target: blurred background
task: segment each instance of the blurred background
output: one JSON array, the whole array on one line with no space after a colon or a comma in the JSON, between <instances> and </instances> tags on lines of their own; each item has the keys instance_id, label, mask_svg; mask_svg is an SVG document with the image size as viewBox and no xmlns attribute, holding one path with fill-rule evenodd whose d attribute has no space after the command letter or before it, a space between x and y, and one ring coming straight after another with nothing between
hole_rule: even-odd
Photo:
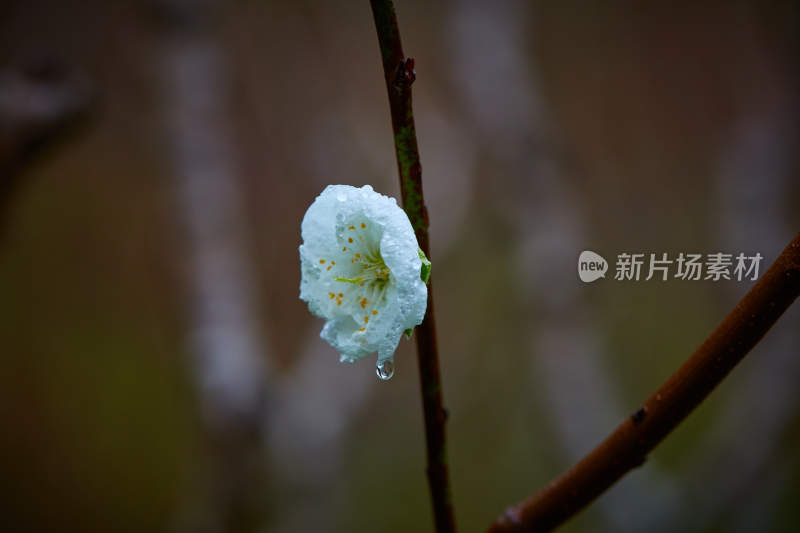
<instances>
[{"instance_id":1,"label":"blurred background","mask_svg":"<svg viewBox=\"0 0 800 533\"><path fill-rule=\"evenodd\" d=\"M374 28L368 2L161 0L84 1L12 0L0 5L0 512L5 531L164 531L169 532L432 531L432 517L424 471L423 422L413 342L401 341L393 380L379 383L371 359L347 366L318 335L322 325L298 298L300 222L311 201L328 184L372 185L383 194L399 196L388 106ZM460 530L480 532L505 508L538 489L592 448L687 357L754 282L580 280L575 272L578 253L590 248L612 261L620 252L760 252L768 266L800 228L798 164L798 6L788 2L733 2L691 6L460 0L444 2L400 1L397 6L405 52L416 59L415 108L428 207L454 499ZM713 395L651 455L649 461L566 525L562 531L786 531L800 528L800 395L800 309L796 304Z\"/></svg>"}]
</instances>

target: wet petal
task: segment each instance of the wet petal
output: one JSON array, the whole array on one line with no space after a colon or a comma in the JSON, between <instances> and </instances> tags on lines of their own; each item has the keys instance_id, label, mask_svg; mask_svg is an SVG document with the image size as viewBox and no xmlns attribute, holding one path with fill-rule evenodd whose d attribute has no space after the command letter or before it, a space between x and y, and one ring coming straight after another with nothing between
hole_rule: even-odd
<instances>
[{"instance_id":1,"label":"wet petal","mask_svg":"<svg viewBox=\"0 0 800 533\"><path fill-rule=\"evenodd\" d=\"M381 360L391 358L404 331L421 323L427 305L427 288L420 278L422 264L415 235L407 216L394 199L376 193L369 185L359 188L343 185L331 185L326 188L309 208L302 223L303 243L300 247L301 275L300 298L308 303L310 312L327 320L320 336L340 352L341 360L352 362L377 351Z\"/></svg>"}]
</instances>

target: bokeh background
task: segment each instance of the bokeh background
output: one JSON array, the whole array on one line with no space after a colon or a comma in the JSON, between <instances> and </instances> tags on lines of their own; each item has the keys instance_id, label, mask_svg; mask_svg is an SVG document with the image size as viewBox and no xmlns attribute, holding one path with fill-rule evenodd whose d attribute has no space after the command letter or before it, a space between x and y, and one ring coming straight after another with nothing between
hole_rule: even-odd
<instances>
[{"instance_id":1,"label":"bokeh background","mask_svg":"<svg viewBox=\"0 0 800 533\"><path fill-rule=\"evenodd\" d=\"M388 109L374 28L368 2L161 0L13 0L0 6L0 509L4 531L165 531L169 532L432 531L432 520L424 471L424 435L413 342L400 342L395 378L379 383L370 360L347 366L317 335L322 325L298 298L300 222L308 205L328 183L371 184L382 193L399 196ZM790 2L715 2L698 5L460 0L444 2L399 1L397 7L405 51L416 59L415 107L428 206L454 499L461 531L482 531L504 508L534 491L586 453L682 362L753 282L579 282L575 272L579 251L592 249L612 260L620 252L760 252L768 265L800 228L798 166L798 7ZM800 308L794 306L717 391L634 472L566 526L562 531L786 531L800 529Z\"/></svg>"}]
</instances>

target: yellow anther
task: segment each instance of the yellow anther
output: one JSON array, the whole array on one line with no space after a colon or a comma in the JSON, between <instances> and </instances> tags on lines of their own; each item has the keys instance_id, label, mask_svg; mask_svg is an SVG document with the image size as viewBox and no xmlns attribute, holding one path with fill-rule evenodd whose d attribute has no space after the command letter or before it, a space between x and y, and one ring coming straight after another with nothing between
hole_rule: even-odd
<instances>
[{"instance_id":1,"label":"yellow anther","mask_svg":"<svg viewBox=\"0 0 800 533\"><path fill-rule=\"evenodd\" d=\"M366 305L368 302L366 298L363 298L360 303L361 307L364 308L366 307Z\"/></svg>"},{"instance_id":2,"label":"yellow anther","mask_svg":"<svg viewBox=\"0 0 800 533\"><path fill-rule=\"evenodd\" d=\"M359 329L360 332L364 332L366 329L366 327L363 327Z\"/></svg>"},{"instance_id":3,"label":"yellow anther","mask_svg":"<svg viewBox=\"0 0 800 533\"><path fill-rule=\"evenodd\" d=\"M355 230L355 226L351 226L353 225L349 226L350 231L351 230Z\"/></svg>"},{"instance_id":4,"label":"yellow anther","mask_svg":"<svg viewBox=\"0 0 800 533\"><path fill-rule=\"evenodd\" d=\"M364 317L364 322L365 324L369 322L369 317L367 316Z\"/></svg>"},{"instance_id":5,"label":"yellow anther","mask_svg":"<svg viewBox=\"0 0 800 533\"><path fill-rule=\"evenodd\" d=\"M378 313L378 311L376 310L372 310L372 314L375 315L379 314Z\"/></svg>"},{"instance_id":6,"label":"yellow anther","mask_svg":"<svg viewBox=\"0 0 800 533\"><path fill-rule=\"evenodd\" d=\"M342 250L343 252L347 250L346 246L345 248L344 246Z\"/></svg>"},{"instance_id":7,"label":"yellow anther","mask_svg":"<svg viewBox=\"0 0 800 533\"><path fill-rule=\"evenodd\" d=\"M319 262L320 264L324 264L326 262L325 259L320 259Z\"/></svg>"},{"instance_id":8,"label":"yellow anther","mask_svg":"<svg viewBox=\"0 0 800 533\"><path fill-rule=\"evenodd\" d=\"M331 299L334 299L335 298L335 294L332 292L330 292L328 293Z\"/></svg>"},{"instance_id":9,"label":"yellow anther","mask_svg":"<svg viewBox=\"0 0 800 533\"><path fill-rule=\"evenodd\" d=\"M338 297L341 298L344 296L343 293L338 293Z\"/></svg>"},{"instance_id":10,"label":"yellow anther","mask_svg":"<svg viewBox=\"0 0 800 533\"><path fill-rule=\"evenodd\" d=\"M333 265L329 265L326 270L329 271L331 270L332 266Z\"/></svg>"},{"instance_id":11,"label":"yellow anther","mask_svg":"<svg viewBox=\"0 0 800 533\"><path fill-rule=\"evenodd\" d=\"M353 240L350 236L348 239L348 243L352 243L353 241Z\"/></svg>"},{"instance_id":12,"label":"yellow anther","mask_svg":"<svg viewBox=\"0 0 800 533\"><path fill-rule=\"evenodd\" d=\"M362 222L361 224L361 228L364 229L366 227L365 223Z\"/></svg>"},{"instance_id":13,"label":"yellow anther","mask_svg":"<svg viewBox=\"0 0 800 533\"><path fill-rule=\"evenodd\" d=\"M359 258L362 256L358 253L356 253L355 256L355 258Z\"/></svg>"}]
</instances>

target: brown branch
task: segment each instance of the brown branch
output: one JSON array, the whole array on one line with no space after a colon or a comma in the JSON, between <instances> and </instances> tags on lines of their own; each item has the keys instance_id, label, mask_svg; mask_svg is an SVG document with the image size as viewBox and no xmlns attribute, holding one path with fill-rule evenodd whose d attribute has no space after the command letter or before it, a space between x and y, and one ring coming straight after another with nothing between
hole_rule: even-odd
<instances>
[{"instance_id":1,"label":"brown branch","mask_svg":"<svg viewBox=\"0 0 800 533\"><path fill-rule=\"evenodd\" d=\"M2 226L13 197L21 185L21 175L49 148L68 138L88 119L93 98L87 82L54 63L46 63L24 70L0 70L0 227Z\"/></svg>"},{"instance_id":2,"label":"brown branch","mask_svg":"<svg viewBox=\"0 0 800 533\"><path fill-rule=\"evenodd\" d=\"M411 85L415 78L414 59L404 57L394 7L391 0L370 0L377 31L390 107L396 154L401 187L402 203L415 231L420 248L430 258L428 231L428 217L423 195L420 163L412 107ZM432 290L432 283L429 283L427 311L424 321L416 329L416 337L427 446L427 473L434 513L434 519L437 533L456 531L449 479L445 442L445 425L446 415L442 403L442 391L439 367Z\"/></svg>"},{"instance_id":3,"label":"brown branch","mask_svg":"<svg viewBox=\"0 0 800 533\"><path fill-rule=\"evenodd\" d=\"M498 533L552 530L591 502L629 471L643 463L648 453L697 407L756 344L800 294L800 234L798 234L763 276L704 342L676 372L603 442L579 462L545 487L518 505L507 510L489 529L489 533Z\"/></svg>"}]
</instances>

